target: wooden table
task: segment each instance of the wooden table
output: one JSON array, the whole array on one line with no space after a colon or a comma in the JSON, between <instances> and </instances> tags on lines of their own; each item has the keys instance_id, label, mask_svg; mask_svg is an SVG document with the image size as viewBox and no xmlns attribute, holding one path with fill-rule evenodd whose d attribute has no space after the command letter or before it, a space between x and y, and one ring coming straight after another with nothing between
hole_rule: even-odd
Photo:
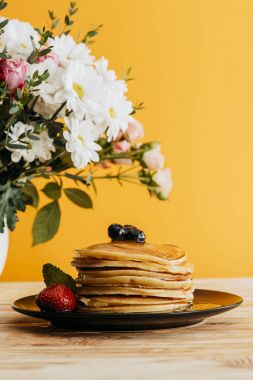
<instances>
[{"instance_id":1,"label":"wooden table","mask_svg":"<svg viewBox=\"0 0 253 380\"><path fill-rule=\"evenodd\" d=\"M242 306L229 312L210 318L204 323L195 326L166 330L159 330L144 332L133 332L117 333L75 332L52 328L44 322L17 314L10 307L11 302L16 298L35 293L43 287L41 283L0 283L0 380L16 379L21 380L61 380L65 379L106 380L164 380L192 380L214 380L222 379L235 380L253 379L253 279L239 279L220 279L200 280L196 281L197 287L228 291L236 293L245 298Z\"/></svg>"}]
</instances>

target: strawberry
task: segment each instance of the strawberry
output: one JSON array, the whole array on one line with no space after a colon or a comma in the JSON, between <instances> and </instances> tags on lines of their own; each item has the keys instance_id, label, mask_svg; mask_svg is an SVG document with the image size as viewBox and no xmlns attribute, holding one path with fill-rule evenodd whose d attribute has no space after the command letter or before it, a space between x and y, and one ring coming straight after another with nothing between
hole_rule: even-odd
<instances>
[{"instance_id":1,"label":"strawberry","mask_svg":"<svg viewBox=\"0 0 253 380\"><path fill-rule=\"evenodd\" d=\"M39 308L44 311L65 312L74 311L77 306L77 300L76 296L66 285L62 284L53 284L45 288L36 296L35 301Z\"/></svg>"}]
</instances>

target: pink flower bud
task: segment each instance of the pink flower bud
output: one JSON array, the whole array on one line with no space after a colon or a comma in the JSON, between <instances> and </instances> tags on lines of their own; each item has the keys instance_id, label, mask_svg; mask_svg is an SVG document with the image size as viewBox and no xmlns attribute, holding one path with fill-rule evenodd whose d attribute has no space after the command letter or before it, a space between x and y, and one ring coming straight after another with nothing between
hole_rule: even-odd
<instances>
[{"instance_id":1,"label":"pink flower bud","mask_svg":"<svg viewBox=\"0 0 253 380\"><path fill-rule=\"evenodd\" d=\"M124 132L124 137L129 141L131 142L143 138L144 134L144 129L141 123L134 119L135 120L131 123L129 123L128 127L125 133Z\"/></svg>"},{"instance_id":2,"label":"pink flower bud","mask_svg":"<svg viewBox=\"0 0 253 380\"><path fill-rule=\"evenodd\" d=\"M124 140L123 141L115 142L113 144L113 151L117 153L124 153L129 151L131 146L131 145L128 141Z\"/></svg>"},{"instance_id":3,"label":"pink flower bud","mask_svg":"<svg viewBox=\"0 0 253 380\"><path fill-rule=\"evenodd\" d=\"M4 59L0 59L0 81L5 82L6 82L7 87L10 92L13 93L17 90L17 88L23 89L24 88L25 80L27 69L24 63L21 58L17 59L8 59L2 58Z\"/></svg>"},{"instance_id":4,"label":"pink flower bud","mask_svg":"<svg viewBox=\"0 0 253 380\"><path fill-rule=\"evenodd\" d=\"M161 153L160 151L160 147L159 145L152 149L151 149L143 154L143 160L147 167L151 170L158 170L162 168L164 163L164 157Z\"/></svg>"},{"instance_id":5,"label":"pink flower bud","mask_svg":"<svg viewBox=\"0 0 253 380\"><path fill-rule=\"evenodd\" d=\"M111 167L111 161L107 160L105 160L100 163L100 164L103 169L107 169Z\"/></svg>"},{"instance_id":6,"label":"pink flower bud","mask_svg":"<svg viewBox=\"0 0 253 380\"><path fill-rule=\"evenodd\" d=\"M156 172L153 178L153 179L156 183L158 186L158 187L155 191L159 199L163 200L168 198L168 194L169 194L173 186L173 184L171 174L171 170L169 169L163 169L165 170L160 170Z\"/></svg>"}]
</instances>

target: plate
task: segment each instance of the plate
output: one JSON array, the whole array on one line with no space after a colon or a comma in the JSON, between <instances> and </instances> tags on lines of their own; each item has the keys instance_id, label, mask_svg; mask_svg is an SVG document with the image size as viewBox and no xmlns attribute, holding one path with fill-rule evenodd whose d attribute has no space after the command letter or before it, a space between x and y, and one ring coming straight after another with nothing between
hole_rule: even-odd
<instances>
[{"instance_id":1,"label":"plate","mask_svg":"<svg viewBox=\"0 0 253 380\"><path fill-rule=\"evenodd\" d=\"M202 322L207 318L230 310L238 306L243 301L241 297L233 294L218 291L208 290L196 289L194 293L194 301L192 307L186 311L172 312L161 312L111 313L99 312L95 313L71 312L60 313L58 312L49 312L41 311L37 306L35 302L35 295L29 296L16 300L12 306L15 311L28 316L49 321L54 325L70 329L80 329L88 331L122 331L141 330L160 329L192 325Z\"/></svg>"}]
</instances>

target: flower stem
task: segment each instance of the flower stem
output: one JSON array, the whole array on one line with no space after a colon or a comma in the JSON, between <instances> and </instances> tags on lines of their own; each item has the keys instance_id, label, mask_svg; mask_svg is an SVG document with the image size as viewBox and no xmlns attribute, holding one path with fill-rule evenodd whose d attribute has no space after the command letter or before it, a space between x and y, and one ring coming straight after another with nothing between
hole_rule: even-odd
<instances>
[{"instance_id":1,"label":"flower stem","mask_svg":"<svg viewBox=\"0 0 253 380\"><path fill-rule=\"evenodd\" d=\"M61 105L55 112L48 121L53 121L57 116L60 112L65 106L67 102L66 100L65 102L61 104Z\"/></svg>"}]
</instances>

